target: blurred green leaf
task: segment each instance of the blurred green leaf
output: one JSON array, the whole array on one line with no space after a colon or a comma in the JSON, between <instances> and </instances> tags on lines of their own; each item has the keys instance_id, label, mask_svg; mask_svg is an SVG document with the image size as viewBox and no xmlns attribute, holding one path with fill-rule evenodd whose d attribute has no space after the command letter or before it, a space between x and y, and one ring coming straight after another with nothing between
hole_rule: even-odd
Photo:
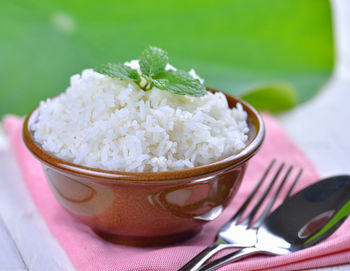
<instances>
[{"instance_id":1,"label":"blurred green leaf","mask_svg":"<svg viewBox=\"0 0 350 271\"><path fill-rule=\"evenodd\" d=\"M168 51L171 64L185 70L192 68L205 80L206 85L238 95L254 86L279 81L291 84L296 90L301 103L314 95L330 76L334 60L330 5L327 0L220 0L214 1L208 0L196 1L180 0L158 1L78 0L74 1L66 0L0 0L0 116L6 113L26 114L43 99L64 91L69 84L69 77L73 74L80 73L84 68L94 67L106 62L119 63L139 57L141 51L149 45L158 46Z\"/></svg>"},{"instance_id":2,"label":"blurred green leaf","mask_svg":"<svg viewBox=\"0 0 350 271\"><path fill-rule=\"evenodd\" d=\"M248 91L242 94L241 98L246 101L258 110L264 111L268 111L272 113L277 113L286 110L290 109L297 104L297 95L295 89L291 86L287 84L279 83L275 83L273 84L263 85Z\"/></svg>"}]
</instances>

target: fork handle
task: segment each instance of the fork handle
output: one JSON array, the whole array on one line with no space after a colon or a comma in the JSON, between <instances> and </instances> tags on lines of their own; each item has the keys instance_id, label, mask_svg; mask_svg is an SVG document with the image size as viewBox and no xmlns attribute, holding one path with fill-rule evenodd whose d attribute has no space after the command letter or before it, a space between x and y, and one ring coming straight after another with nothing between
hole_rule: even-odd
<instances>
[{"instance_id":1,"label":"fork handle","mask_svg":"<svg viewBox=\"0 0 350 271\"><path fill-rule=\"evenodd\" d=\"M197 270L210 258L215 254L220 251L228 247L226 246L228 245L220 244L214 244L209 246L203 250L188 262L177 271L193 271Z\"/></svg>"},{"instance_id":2,"label":"fork handle","mask_svg":"<svg viewBox=\"0 0 350 271\"><path fill-rule=\"evenodd\" d=\"M234 262L249 256L261 253L271 254L273 253L269 253L266 251L262 250L255 247L246 247L248 248L243 248L237 251L228 254L204 265L199 269L196 270L203 271L211 271L223 266L224 265L229 263Z\"/></svg>"}]
</instances>

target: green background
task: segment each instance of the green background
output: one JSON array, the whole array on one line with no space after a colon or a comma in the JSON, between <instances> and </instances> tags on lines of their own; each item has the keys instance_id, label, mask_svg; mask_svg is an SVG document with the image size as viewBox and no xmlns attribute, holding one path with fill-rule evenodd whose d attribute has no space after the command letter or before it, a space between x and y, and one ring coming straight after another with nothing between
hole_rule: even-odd
<instances>
[{"instance_id":1,"label":"green background","mask_svg":"<svg viewBox=\"0 0 350 271\"><path fill-rule=\"evenodd\" d=\"M279 94L276 101L286 99L287 105L281 109L290 107L295 101L293 89L297 92L298 102L302 102L313 96L328 79L333 69L334 56L330 4L325 0L279 0L183 1L119 1L113 0L88 1L5 0L0 0L0 116L6 113L26 114L43 99L63 91L69 84L69 77L83 69L107 62L120 62L138 58L142 50L150 44L168 50L171 64L183 69L195 68L198 74L206 80L206 85L239 95L249 90L259 89L259 101L270 101L267 107L274 111L274 99L269 99L269 95ZM254 95L247 96L254 104Z\"/></svg>"}]
</instances>

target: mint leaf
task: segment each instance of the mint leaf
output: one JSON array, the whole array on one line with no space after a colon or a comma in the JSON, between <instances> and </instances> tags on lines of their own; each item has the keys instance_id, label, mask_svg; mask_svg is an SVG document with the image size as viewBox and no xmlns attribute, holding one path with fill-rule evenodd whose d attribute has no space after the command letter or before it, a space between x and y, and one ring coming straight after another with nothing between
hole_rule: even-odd
<instances>
[{"instance_id":1,"label":"mint leaf","mask_svg":"<svg viewBox=\"0 0 350 271\"><path fill-rule=\"evenodd\" d=\"M155 87L159 89L164 90L180 95L188 95L198 97L205 95L207 92L205 87L199 80L195 79L187 72L180 70L173 71L173 70L166 71L165 68L169 61L167 52L157 47L151 46L144 50L140 58L139 62L141 73L140 75L138 71L133 69L128 66L121 64L115 64L109 63L101 65L94 69L97 72L114 78L118 78L122 80L130 80L136 82L141 89L147 91Z\"/></svg>"},{"instance_id":2,"label":"mint leaf","mask_svg":"<svg viewBox=\"0 0 350 271\"><path fill-rule=\"evenodd\" d=\"M187 72L180 70L172 71L174 70L168 70L170 71L165 71L157 75L154 79L158 80L168 80L168 83L163 87L156 86L160 89L169 91L179 95L188 95L198 97L206 95L207 91L205 87L199 80L195 79Z\"/></svg>"},{"instance_id":3,"label":"mint leaf","mask_svg":"<svg viewBox=\"0 0 350 271\"><path fill-rule=\"evenodd\" d=\"M122 80L131 80L137 83L139 83L141 79L140 80L140 76L137 71L123 64L118 64L106 63L108 64L103 64L95 68L94 67L94 71L99 73L104 74L113 78L118 78Z\"/></svg>"},{"instance_id":4,"label":"mint leaf","mask_svg":"<svg viewBox=\"0 0 350 271\"><path fill-rule=\"evenodd\" d=\"M157 88L162 90L167 89L167 88L169 81L166 79L152 79L152 83L153 83L156 88L157 86Z\"/></svg>"},{"instance_id":5,"label":"mint leaf","mask_svg":"<svg viewBox=\"0 0 350 271\"><path fill-rule=\"evenodd\" d=\"M153 79L153 78L146 75L142 75L146 80L149 84L150 82L150 87L151 89L153 85L158 88L164 90L167 88L167 85L169 81L166 79Z\"/></svg>"},{"instance_id":6,"label":"mint leaf","mask_svg":"<svg viewBox=\"0 0 350 271\"><path fill-rule=\"evenodd\" d=\"M168 64L169 60L167 53L167 52L157 47L151 46L149 47L143 51L139 61L140 67L141 72L145 75L152 77L164 71L167 64Z\"/></svg>"}]
</instances>

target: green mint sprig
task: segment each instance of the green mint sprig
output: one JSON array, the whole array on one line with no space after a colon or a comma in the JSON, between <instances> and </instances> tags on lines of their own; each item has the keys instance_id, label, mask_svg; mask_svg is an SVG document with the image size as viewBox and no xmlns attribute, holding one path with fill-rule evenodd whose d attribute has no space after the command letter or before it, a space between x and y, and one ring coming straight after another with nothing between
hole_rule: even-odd
<instances>
[{"instance_id":1,"label":"green mint sprig","mask_svg":"<svg viewBox=\"0 0 350 271\"><path fill-rule=\"evenodd\" d=\"M194 79L189 73L182 70L165 70L166 66L169 62L169 60L167 52L157 47L151 46L142 52L139 62L141 73L140 75L137 70L131 68L123 64L117 64L107 63L94 68L94 71L114 78L118 78L122 80L129 80L135 82L138 86L145 91L152 89L154 86L159 89L169 91L175 94L182 95L188 95L197 97L204 96L207 92L205 87L198 79Z\"/></svg>"}]
</instances>

